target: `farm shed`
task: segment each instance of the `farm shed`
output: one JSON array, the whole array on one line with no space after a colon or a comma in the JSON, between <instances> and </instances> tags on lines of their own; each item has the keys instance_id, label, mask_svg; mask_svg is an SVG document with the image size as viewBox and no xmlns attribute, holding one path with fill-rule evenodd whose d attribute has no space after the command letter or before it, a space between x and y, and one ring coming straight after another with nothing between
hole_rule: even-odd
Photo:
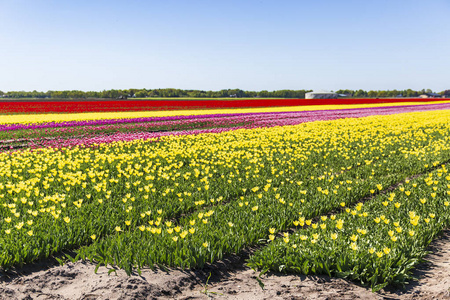
<instances>
[{"instance_id":1,"label":"farm shed","mask_svg":"<svg viewBox=\"0 0 450 300\"><path fill-rule=\"evenodd\" d=\"M439 94L435 93L425 93L421 95L420 94L419 98L440 98L443 97Z\"/></svg>"},{"instance_id":2,"label":"farm shed","mask_svg":"<svg viewBox=\"0 0 450 300\"><path fill-rule=\"evenodd\" d=\"M333 92L309 92L305 94L305 99L337 99L339 95Z\"/></svg>"}]
</instances>

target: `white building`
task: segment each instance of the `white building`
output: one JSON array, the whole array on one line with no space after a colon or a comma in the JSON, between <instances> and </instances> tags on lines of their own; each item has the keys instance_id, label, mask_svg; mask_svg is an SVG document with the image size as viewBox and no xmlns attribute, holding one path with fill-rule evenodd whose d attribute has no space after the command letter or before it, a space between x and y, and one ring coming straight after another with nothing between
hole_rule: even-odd
<instances>
[{"instance_id":1,"label":"white building","mask_svg":"<svg viewBox=\"0 0 450 300\"><path fill-rule=\"evenodd\" d=\"M333 92L309 92L305 94L305 99L337 99L339 95Z\"/></svg>"}]
</instances>

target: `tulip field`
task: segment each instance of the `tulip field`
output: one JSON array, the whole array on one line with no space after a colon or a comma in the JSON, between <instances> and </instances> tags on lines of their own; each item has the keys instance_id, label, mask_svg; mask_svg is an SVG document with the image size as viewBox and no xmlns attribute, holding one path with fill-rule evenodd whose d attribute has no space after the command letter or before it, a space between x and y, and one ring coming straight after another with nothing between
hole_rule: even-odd
<instances>
[{"instance_id":1,"label":"tulip field","mask_svg":"<svg viewBox=\"0 0 450 300\"><path fill-rule=\"evenodd\" d=\"M86 260L112 268L122 268L129 274L144 268L198 268L252 248L247 264L260 272L271 271L304 274L322 274L346 278L378 290L388 285L400 286L411 280L411 272L426 254L427 247L450 223L450 102L399 102L394 99L389 103L323 103L317 106L260 107L212 110L152 110L146 105L137 110L135 101L120 104L104 102L104 106L85 109L78 103L73 112L47 108L50 104L38 106L29 115L19 106L10 105L0 115L0 268L5 271L48 258Z\"/></svg>"}]
</instances>

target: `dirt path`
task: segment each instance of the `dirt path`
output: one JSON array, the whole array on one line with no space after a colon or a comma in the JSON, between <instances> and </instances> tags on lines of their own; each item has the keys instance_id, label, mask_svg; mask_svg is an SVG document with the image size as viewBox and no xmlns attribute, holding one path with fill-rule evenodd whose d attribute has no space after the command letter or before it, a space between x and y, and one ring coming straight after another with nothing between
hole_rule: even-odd
<instances>
[{"instance_id":1,"label":"dirt path","mask_svg":"<svg viewBox=\"0 0 450 300\"><path fill-rule=\"evenodd\" d=\"M324 276L304 276L269 274L262 276L263 290L256 279L258 274L243 265L245 260L241 257L231 257L228 261L219 262L202 270L191 271L173 270L169 272L161 271L143 270L141 277L137 274L129 277L122 271L108 275L107 268L100 268L97 274L94 273L94 265L82 262L70 263L63 266L52 266L45 269L45 262L22 269L20 274L10 276L0 273L0 299L139 299L304 299L450 299L450 230L445 232L442 238L432 243L430 248L431 254L426 258L430 262L419 265L415 273L419 280L408 285L404 291L389 290L376 294L367 289L341 279L331 278Z\"/></svg>"},{"instance_id":2,"label":"dirt path","mask_svg":"<svg viewBox=\"0 0 450 300\"><path fill-rule=\"evenodd\" d=\"M420 280L412 282L406 287L405 291L385 291L381 294L389 299L450 299L450 230L446 230L441 237L431 243L428 249L431 253L425 258L428 262L423 263L417 266L414 272L414 276Z\"/></svg>"}]
</instances>

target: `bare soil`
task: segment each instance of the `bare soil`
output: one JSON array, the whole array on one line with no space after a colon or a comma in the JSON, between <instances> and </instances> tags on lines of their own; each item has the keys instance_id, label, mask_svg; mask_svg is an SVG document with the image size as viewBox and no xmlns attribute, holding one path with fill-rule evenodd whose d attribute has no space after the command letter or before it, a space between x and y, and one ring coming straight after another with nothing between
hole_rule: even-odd
<instances>
[{"instance_id":1,"label":"bare soil","mask_svg":"<svg viewBox=\"0 0 450 300\"><path fill-rule=\"evenodd\" d=\"M141 299L309 299L450 299L450 230L444 232L443 236L431 244L429 249L430 253L426 258L427 262L419 265L414 274L419 280L409 283L404 290L387 289L375 294L368 289L342 279L319 276L288 275L269 273L260 277L265 289L263 289L257 279L258 273L245 266L246 253L240 256L231 256L227 260L218 262L201 270L186 270L172 269L167 271L144 269L140 275L127 276L124 271L119 270L108 275L108 268L100 267L96 275L94 272L95 266L88 262L70 263L60 266L48 261L43 261L16 271L14 274L0 273L0 299Z\"/></svg>"}]
</instances>

